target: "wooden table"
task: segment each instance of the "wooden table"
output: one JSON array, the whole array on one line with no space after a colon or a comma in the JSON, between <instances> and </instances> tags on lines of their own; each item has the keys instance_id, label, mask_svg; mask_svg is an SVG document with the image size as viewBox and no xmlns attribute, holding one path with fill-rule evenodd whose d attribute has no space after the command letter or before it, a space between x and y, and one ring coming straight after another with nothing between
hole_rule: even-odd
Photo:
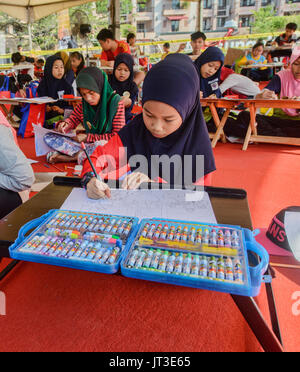
<instances>
[{"instance_id":1,"label":"wooden table","mask_svg":"<svg viewBox=\"0 0 300 372\"><path fill-rule=\"evenodd\" d=\"M277 71L276 69L284 66L284 63L280 62L275 62L273 63L268 63L264 64L260 63L261 64L257 64L243 65L239 67L242 69L250 70L253 69L270 68L274 69L273 70L273 74L275 75Z\"/></svg>"},{"instance_id":2,"label":"wooden table","mask_svg":"<svg viewBox=\"0 0 300 372\"><path fill-rule=\"evenodd\" d=\"M52 183L38 194L4 218L0 222L0 257L8 257L8 248L17 237L18 231L25 223L46 213L51 209L56 209L61 206L72 190L70 186L56 186ZM239 309L265 351L271 351L282 352L283 348L277 335L270 329L263 316L254 299L250 297L231 295L234 302ZM227 197L225 198L216 196L216 190L223 190L216 188L214 192L214 196L210 197L213 208L218 222L220 223L233 224L252 229L252 224L251 217L248 205L247 196L242 199ZM206 191L210 194L215 188L207 188ZM4 275L0 274L0 281ZM17 264L13 262L12 267Z\"/></svg>"},{"instance_id":3,"label":"wooden table","mask_svg":"<svg viewBox=\"0 0 300 372\"><path fill-rule=\"evenodd\" d=\"M256 119L256 113L259 108L279 108L283 109L285 108L300 109L300 100L282 99L275 100L255 99L231 99L221 98L219 99L208 98L200 100L203 107L210 107L217 129L216 133L212 135L212 146L215 147L218 141L224 134L223 129L229 114L231 110L241 104L250 110L250 121L247 133L242 148L244 151L248 149L249 142L266 143L283 144L299 146L300 144L300 138L289 137L269 136L259 135L257 134ZM226 110L221 121L220 120L217 114L216 108L225 108Z\"/></svg>"},{"instance_id":4,"label":"wooden table","mask_svg":"<svg viewBox=\"0 0 300 372\"><path fill-rule=\"evenodd\" d=\"M56 101L49 97L47 97L43 100L39 100L39 98L24 98L20 97L18 98L0 98L0 106L8 121L14 128L18 128L19 124L14 121L13 116L13 107L21 104L41 104L52 103ZM10 105L10 109L7 109L6 105Z\"/></svg>"},{"instance_id":5,"label":"wooden table","mask_svg":"<svg viewBox=\"0 0 300 372\"><path fill-rule=\"evenodd\" d=\"M248 100L241 100L240 102L244 104L245 107L249 108L250 114L250 122L249 126L242 149L245 151L248 147L249 141L256 142L266 143L283 144L299 146L300 144L300 138L289 137L269 136L258 135L257 132L256 121L256 117L257 109L262 108L276 108L285 109L283 108L300 109L300 100L282 99L275 100L253 99Z\"/></svg>"},{"instance_id":6,"label":"wooden table","mask_svg":"<svg viewBox=\"0 0 300 372\"><path fill-rule=\"evenodd\" d=\"M216 145L220 138L223 143L226 143L226 137L223 130L225 124L232 109L233 109L240 104L240 99L229 99L221 98L223 99L213 98L205 98L200 100L202 107L209 107L213 117L215 124L217 128L216 133L210 133L210 137L212 140L212 146L214 149ZM223 115L221 121L217 112L217 108L221 108L225 109L225 113Z\"/></svg>"}]
</instances>

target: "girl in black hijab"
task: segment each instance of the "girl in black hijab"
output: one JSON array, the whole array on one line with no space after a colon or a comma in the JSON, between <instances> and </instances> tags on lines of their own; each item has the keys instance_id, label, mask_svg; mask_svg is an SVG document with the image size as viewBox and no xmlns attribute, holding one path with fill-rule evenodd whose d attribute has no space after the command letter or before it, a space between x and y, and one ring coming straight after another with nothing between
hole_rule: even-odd
<instances>
[{"instance_id":1,"label":"girl in black hijab","mask_svg":"<svg viewBox=\"0 0 300 372\"><path fill-rule=\"evenodd\" d=\"M139 90L135 82L133 81L134 77L134 61L131 55L124 53L117 55L114 66L113 74L109 76L109 82L113 90L122 97L125 107L125 119L127 124L133 117L132 110L135 102L137 98Z\"/></svg>"},{"instance_id":2,"label":"girl in black hijab","mask_svg":"<svg viewBox=\"0 0 300 372\"><path fill-rule=\"evenodd\" d=\"M143 87L143 114L138 115L103 147L97 147L91 157L97 172L103 179L109 177L114 168L120 170L116 176L117 178L130 170L131 174L124 179L123 188L137 188L140 183L155 180L165 181L172 185L192 185L215 170L215 164L211 144L203 117L199 96L200 88L198 75L190 58L181 54L174 54L153 67L147 75ZM82 174L83 178L83 185L87 187L88 197L96 199L111 195L108 186L94 177L89 162L85 161ZM162 158L176 160L169 162L168 169L164 169L165 163ZM201 165L199 159L203 160L203 167L201 173Z\"/></svg>"},{"instance_id":3,"label":"girl in black hijab","mask_svg":"<svg viewBox=\"0 0 300 372\"><path fill-rule=\"evenodd\" d=\"M39 85L37 92L39 97L50 97L56 100L60 99L64 95L70 95L74 94L72 86L65 80L65 73L63 61L59 56L55 55L47 58L44 71L44 76ZM51 119L52 122L58 121L64 117L64 110L70 107L66 101L60 100L60 101L46 105L46 121Z\"/></svg>"}]
</instances>

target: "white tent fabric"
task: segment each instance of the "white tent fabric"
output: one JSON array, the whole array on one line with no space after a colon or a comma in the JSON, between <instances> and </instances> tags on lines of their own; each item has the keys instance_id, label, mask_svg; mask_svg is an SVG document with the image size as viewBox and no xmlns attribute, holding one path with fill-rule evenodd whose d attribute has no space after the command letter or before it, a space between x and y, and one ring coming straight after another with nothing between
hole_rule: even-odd
<instances>
[{"instance_id":1,"label":"white tent fabric","mask_svg":"<svg viewBox=\"0 0 300 372\"><path fill-rule=\"evenodd\" d=\"M21 20L27 23L33 23L33 22L49 15L71 7L95 1L96 0L0 0L0 11L1 11L13 17Z\"/></svg>"}]
</instances>

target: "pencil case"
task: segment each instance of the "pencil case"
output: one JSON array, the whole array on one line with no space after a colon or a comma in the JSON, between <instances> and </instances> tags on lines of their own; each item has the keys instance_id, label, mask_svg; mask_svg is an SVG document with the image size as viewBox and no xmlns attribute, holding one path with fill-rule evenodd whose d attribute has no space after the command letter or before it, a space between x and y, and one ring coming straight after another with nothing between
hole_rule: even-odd
<instances>
[{"instance_id":1,"label":"pencil case","mask_svg":"<svg viewBox=\"0 0 300 372\"><path fill-rule=\"evenodd\" d=\"M269 256L265 249L256 242L251 231L237 226L199 223L176 220L154 219L145 219L140 222L139 230L136 236L121 262L121 271L124 276L139 279L217 291L246 296L256 296L260 293L261 284L265 279L264 275L269 262ZM249 265L248 252L255 253L259 258L257 265L253 267Z\"/></svg>"},{"instance_id":2,"label":"pencil case","mask_svg":"<svg viewBox=\"0 0 300 372\"><path fill-rule=\"evenodd\" d=\"M131 244L138 228L138 219L133 217L69 211L59 210L51 210L46 214L29 222L20 229L18 236L15 242L9 249L11 258L27 261L54 265L110 274L116 273L119 269L120 263L124 253ZM25 235L32 231L28 236Z\"/></svg>"}]
</instances>

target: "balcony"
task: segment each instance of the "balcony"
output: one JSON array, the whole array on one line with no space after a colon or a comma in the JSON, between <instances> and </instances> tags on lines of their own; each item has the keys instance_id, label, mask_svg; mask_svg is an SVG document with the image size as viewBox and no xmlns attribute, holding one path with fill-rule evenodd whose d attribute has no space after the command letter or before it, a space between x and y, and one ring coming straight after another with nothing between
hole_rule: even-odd
<instances>
[{"instance_id":1,"label":"balcony","mask_svg":"<svg viewBox=\"0 0 300 372\"><path fill-rule=\"evenodd\" d=\"M163 12L163 16L167 16L165 17L172 16L182 16L186 15L188 11L184 8L185 9L164 9Z\"/></svg>"},{"instance_id":2,"label":"balcony","mask_svg":"<svg viewBox=\"0 0 300 372\"><path fill-rule=\"evenodd\" d=\"M152 21L154 15L153 8L148 6L142 7L141 6L137 8L137 10L136 17L137 21Z\"/></svg>"},{"instance_id":3,"label":"balcony","mask_svg":"<svg viewBox=\"0 0 300 372\"><path fill-rule=\"evenodd\" d=\"M183 16L187 14L188 12L188 10L186 6L178 1L178 2L171 1L167 1L163 3L163 9L162 7L163 15L167 17L170 16Z\"/></svg>"}]
</instances>

